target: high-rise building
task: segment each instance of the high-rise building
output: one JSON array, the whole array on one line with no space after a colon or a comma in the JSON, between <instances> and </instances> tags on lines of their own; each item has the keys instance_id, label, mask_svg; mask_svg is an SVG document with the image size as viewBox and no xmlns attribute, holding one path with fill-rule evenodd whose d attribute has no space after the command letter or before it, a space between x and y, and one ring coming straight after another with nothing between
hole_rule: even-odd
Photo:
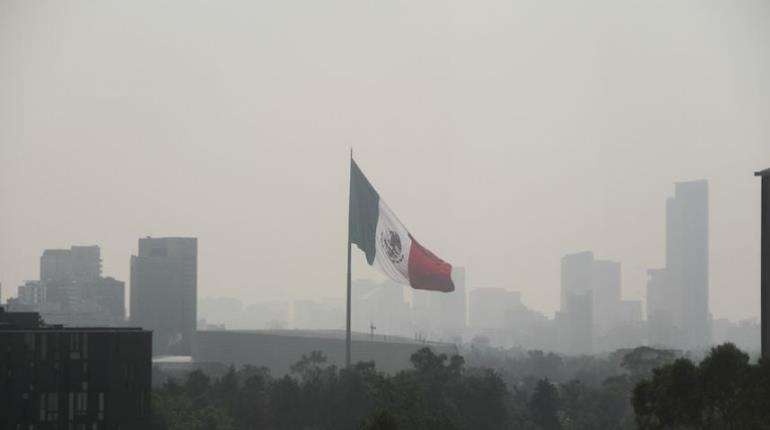
<instances>
[{"instance_id":1,"label":"high-rise building","mask_svg":"<svg viewBox=\"0 0 770 430\"><path fill-rule=\"evenodd\" d=\"M591 354L593 351L594 337L593 314L593 293L589 290L584 292L567 292L565 296L566 301L562 305L562 311L556 313L556 323L558 331L559 343L563 353L576 355Z\"/></svg>"},{"instance_id":2,"label":"high-rise building","mask_svg":"<svg viewBox=\"0 0 770 430\"><path fill-rule=\"evenodd\" d=\"M647 334L648 344L652 346L669 348L678 347L684 343L680 325L676 324L675 315L680 312L682 305L681 295L672 293L672 287L668 280L666 268L652 269L648 271L649 278L647 284L646 311L647 317Z\"/></svg>"},{"instance_id":3,"label":"high-rise building","mask_svg":"<svg viewBox=\"0 0 770 430\"><path fill-rule=\"evenodd\" d=\"M153 331L153 353L158 354L166 354L189 355L197 320L197 238L149 238L139 239L139 254L131 257L130 290L130 317L131 323Z\"/></svg>"},{"instance_id":4,"label":"high-rise building","mask_svg":"<svg viewBox=\"0 0 770 430\"><path fill-rule=\"evenodd\" d=\"M592 299L592 325L595 329L596 334L601 335L621 319L620 311L621 301L621 266L619 262L604 260L596 260L593 253L588 251L565 255L561 262L561 312L567 312L566 306L569 301L569 295L583 295L590 291Z\"/></svg>"},{"instance_id":5,"label":"high-rise building","mask_svg":"<svg viewBox=\"0 0 770 430\"><path fill-rule=\"evenodd\" d=\"M27 305L39 305L46 302L46 285L41 281L26 281L24 285L18 287L17 292L17 298L20 304Z\"/></svg>"},{"instance_id":6,"label":"high-rise building","mask_svg":"<svg viewBox=\"0 0 770 430\"><path fill-rule=\"evenodd\" d=\"M686 348L706 347L710 342L709 333L710 325L708 299L709 290L708 277L708 227L709 223L708 208L708 183L704 180L675 183L675 195L666 201L666 257L664 301L670 302L672 310L671 316L673 324L681 330L682 336L680 346Z\"/></svg>"},{"instance_id":7,"label":"high-rise building","mask_svg":"<svg viewBox=\"0 0 770 430\"><path fill-rule=\"evenodd\" d=\"M35 312L7 312L0 306L0 345L4 345L0 367L0 429L141 429L150 427L151 363L151 332L135 328L65 327L45 324Z\"/></svg>"},{"instance_id":8,"label":"high-rise building","mask_svg":"<svg viewBox=\"0 0 770 430\"><path fill-rule=\"evenodd\" d=\"M53 249L45 250L40 259L40 281L29 281L18 287L18 298L9 304L9 309L17 311L25 310L39 312L45 320L51 323L84 326L116 326L125 324L125 308L124 283L113 278L101 278L101 267L100 248L96 246L74 246L69 249Z\"/></svg>"},{"instance_id":9,"label":"high-rise building","mask_svg":"<svg viewBox=\"0 0 770 430\"><path fill-rule=\"evenodd\" d=\"M52 281L61 281L86 282L97 280L101 277L101 267L100 248L97 246L74 246L69 249L53 249L45 250L40 260L40 280L45 282Z\"/></svg>"}]
</instances>

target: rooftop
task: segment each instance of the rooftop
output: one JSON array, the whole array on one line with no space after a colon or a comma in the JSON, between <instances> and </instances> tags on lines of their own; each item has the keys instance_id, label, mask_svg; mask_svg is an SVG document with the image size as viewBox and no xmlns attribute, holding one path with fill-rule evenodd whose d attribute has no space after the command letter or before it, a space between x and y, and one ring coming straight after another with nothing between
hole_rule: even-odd
<instances>
[{"instance_id":1,"label":"rooftop","mask_svg":"<svg viewBox=\"0 0 770 430\"><path fill-rule=\"evenodd\" d=\"M32 330L39 331L67 331L90 332L125 331L142 331L143 329L139 327L91 327L65 326L58 324L46 324L37 312L9 312L5 311L4 307L0 306L0 332L19 331L28 331Z\"/></svg>"}]
</instances>

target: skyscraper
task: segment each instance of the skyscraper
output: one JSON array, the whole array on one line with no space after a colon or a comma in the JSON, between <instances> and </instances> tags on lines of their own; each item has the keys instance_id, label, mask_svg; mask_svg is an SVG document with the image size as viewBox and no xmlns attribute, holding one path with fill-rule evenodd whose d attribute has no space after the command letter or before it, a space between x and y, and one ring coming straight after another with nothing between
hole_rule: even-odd
<instances>
[{"instance_id":1,"label":"skyscraper","mask_svg":"<svg viewBox=\"0 0 770 430\"><path fill-rule=\"evenodd\" d=\"M191 353L191 344L196 326L197 274L197 238L149 238L139 239L139 254L131 257L130 290L130 313L131 323L154 331L153 340L153 354L170 354L187 355Z\"/></svg>"},{"instance_id":2,"label":"skyscraper","mask_svg":"<svg viewBox=\"0 0 770 430\"><path fill-rule=\"evenodd\" d=\"M670 347L693 348L706 347L710 342L710 322L708 302L709 285L708 280L708 183L704 180L675 183L675 195L666 200L666 267L662 269L649 270L650 278L647 289L647 306L649 337L650 344Z\"/></svg>"},{"instance_id":3,"label":"skyscraper","mask_svg":"<svg viewBox=\"0 0 770 430\"><path fill-rule=\"evenodd\" d=\"M680 305L679 310L674 315L675 324L679 325L684 335L684 348L701 347L709 345L708 274L708 183L704 180L675 183L675 195L667 200L666 263L666 279L672 295L671 302Z\"/></svg>"}]
</instances>

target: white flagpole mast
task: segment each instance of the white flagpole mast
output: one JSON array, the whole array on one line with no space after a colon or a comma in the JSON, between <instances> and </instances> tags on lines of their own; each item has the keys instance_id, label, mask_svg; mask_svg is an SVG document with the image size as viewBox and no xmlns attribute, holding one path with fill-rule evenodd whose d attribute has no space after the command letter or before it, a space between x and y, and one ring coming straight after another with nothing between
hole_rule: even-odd
<instances>
[{"instance_id":1,"label":"white flagpole mast","mask_svg":"<svg viewBox=\"0 0 770 430\"><path fill-rule=\"evenodd\" d=\"M347 294L346 317L346 368L350 368L351 364L351 252L350 229L350 197L349 199L349 215L348 219L349 223L348 228L347 255ZM351 168L352 166L352 161L353 151L351 146L350 152L350 156Z\"/></svg>"}]
</instances>

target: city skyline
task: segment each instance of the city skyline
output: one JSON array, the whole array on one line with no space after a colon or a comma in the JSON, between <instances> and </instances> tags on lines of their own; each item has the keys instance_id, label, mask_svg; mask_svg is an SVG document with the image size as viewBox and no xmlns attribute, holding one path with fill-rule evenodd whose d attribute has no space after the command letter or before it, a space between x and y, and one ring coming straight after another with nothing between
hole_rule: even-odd
<instances>
[{"instance_id":1,"label":"city skyline","mask_svg":"<svg viewBox=\"0 0 770 430\"><path fill-rule=\"evenodd\" d=\"M348 157L350 148L395 211L429 249L440 249L446 260L469 268L469 285L501 286L521 291L533 307L551 314L559 308L559 262L562 255L589 249L623 263L623 283L629 298L644 299L648 269L664 265L664 200L674 182L704 178L710 182L711 309L715 317L740 318L759 315L759 268L759 185L752 174L770 162L770 100L767 5L716 5L712 15L695 1L638 5L630 10L609 7L547 6L531 0L481 9L458 1L415 5L377 4L363 9L339 0L301 12L285 4L234 6L201 4L147 11L143 5L77 2L50 15L23 3L0 4L0 55L7 60L0 74L0 168L0 279L7 295L34 273L39 250L99 242L106 272L121 280L130 277L125 259L138 236L198 236L202 247L199 287L202 296L234 296L255 301L344 295ZM358 255L353 256L353 276L377 279ZM123 32L126 16L142 16L134 32Z\"/></svg>"}]
</instances>

